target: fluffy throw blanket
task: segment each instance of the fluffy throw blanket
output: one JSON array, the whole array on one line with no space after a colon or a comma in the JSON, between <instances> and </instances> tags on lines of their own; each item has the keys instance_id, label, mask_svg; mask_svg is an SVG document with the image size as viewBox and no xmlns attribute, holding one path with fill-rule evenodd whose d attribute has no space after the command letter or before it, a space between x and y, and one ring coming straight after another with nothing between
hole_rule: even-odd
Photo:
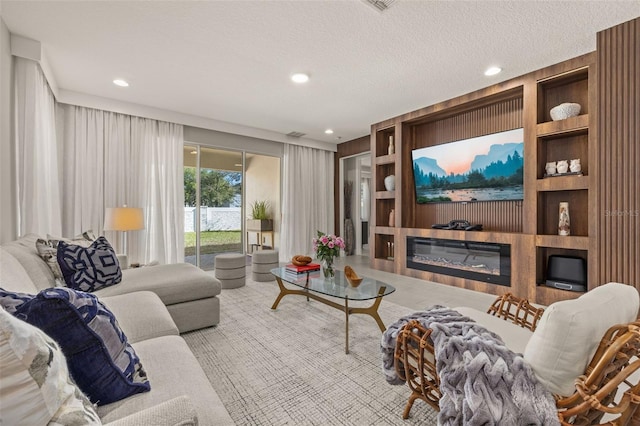
<instances>
[{"instance_id":1,"label":"fluffy throw blanket","mask_svg":"<svg viewBox=\"0 0 640 426\"><path fill-rule=\"evenodd\" d=\"M382 337L381 348L383 355L383 372L388 383L395 384L405 383L396 375L393 356L399 330L410 320L416 319L425 327L433 329L431 336L437 361L436 370L441 381L440 388L442 394L438 425L559 425L555 403L552 395L536 378L531 368L520 354L515 354L506 347L500 337L455 311L441 306L435 306L425 311L405 316L387 328Z\"/></svg>"}]
</instances>

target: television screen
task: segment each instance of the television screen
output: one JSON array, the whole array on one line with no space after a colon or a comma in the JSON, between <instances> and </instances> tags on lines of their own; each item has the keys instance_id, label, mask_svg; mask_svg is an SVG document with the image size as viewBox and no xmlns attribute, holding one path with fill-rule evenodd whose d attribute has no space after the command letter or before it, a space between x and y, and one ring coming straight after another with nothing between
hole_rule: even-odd
<instances>
[{"instance_id":1,"label":"television screen","mask_svg":"<svg viewBox=\"0 0 640 426\"><path fill-rule=\"evenodd\" d=\"M509 200L522 200L524 195L523 184L523 162L524 137L523 128L498 133L412 150L414 179L417 203L422 204L428 203Z\"/></svg>"}]
</instances>

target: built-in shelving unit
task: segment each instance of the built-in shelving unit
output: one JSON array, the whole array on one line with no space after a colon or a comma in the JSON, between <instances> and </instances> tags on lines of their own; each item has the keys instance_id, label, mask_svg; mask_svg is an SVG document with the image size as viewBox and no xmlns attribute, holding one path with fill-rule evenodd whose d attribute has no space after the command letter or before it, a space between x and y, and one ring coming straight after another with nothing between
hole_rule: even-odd
<instances>
[{"instance_id":1,"label":"built-in shelving unit","mask_svg":"<svg viewBox=\"0 0 640 426\"><path fill-rule=\"evenodd\" d=\"M576 297L581 294L543 286L548 258L552 255L580 256L592 264L589 258L594 239L594 187L589 165L594 156L594 74L595 52L481 90L372 125L371 146L375 187L373 206L371 265L375 268L495 294L502 294L508 291L543 304ZM411 150L513 129L523 127L525 136L524 171L525 198L521 201L500 201L494 202L417 204L414 191ZM406 269L406 242L408 236L502 243L511 244L512 283L510 288L467 279ZM546 177L545 170L546 162L577 159L581 162L581 174ZM431 229L431 224L447 222L452 219L464 219L485 225L482 232L447 231ZM579 103L582 108L579 116L557 121L551 119L549 109L566 102ZM571 220L571 236L558 236L558 211L560 202L568 202ZM383 178L391 174L395 175L396 187L394 191L386 191ZM395 153L388 154L389 137L394 139ZM395 226L389 226L389 214L395 210Z\"/></svg>"},{"instance_id":2,"label":"built-in shelving unit","mask_svg":"<svg viewBox=\"0 0 640 426\"><path fill-rule=\"evenodd\" d=\"M551 288L544 286L549 256L556 255L579 257L585 259L589 265L590 234L593 227L594 215L591 211L593 202L590 192L592 187L589 171L590 154L593 150L591 117L589 113L594 103L594 80L593 73L596 54L590 54L536 72L536 126L535 130L536 174L535 188L536 194L536 235L535 242L536 280L536 302L544 304L577 297L580 293ZM582 174L553 177L545 177L545 166L547 162L580 159ZM552 107L566 102L577 103L581 105L580 115L561 120L553 121L549 112ZM559 204L562 202L569 202L570 236L558 236Z\"/></svg>"}]
</instances>

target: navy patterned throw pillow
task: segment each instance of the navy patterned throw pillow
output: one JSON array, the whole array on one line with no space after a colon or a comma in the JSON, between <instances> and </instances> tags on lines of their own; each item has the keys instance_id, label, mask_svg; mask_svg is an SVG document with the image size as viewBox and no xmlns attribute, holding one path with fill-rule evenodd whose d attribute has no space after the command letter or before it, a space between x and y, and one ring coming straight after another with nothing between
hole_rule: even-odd
<instances>
[{"instance_id":1,"label":"navy patterned throw pillow","mask_svg":"<svg viewBox=\"0 0 640 426\"><path fill-rule=\"evenodd\" d=\"M57 248L57 260L66 284L73 289L90 292L119 283L122 278L122 272L115 252L105 237L99 237L88 247L69 244L63 241L59 242Z\"/></svg>"},{"instance_id":2,"label":"navy patterned throw pillow","mask_svg":"<svg viewBox=\"0 0 640 426\"><path fill-rule=\"evenodd\" d=\"M149 391L150 385L140 360L120 328L114 315L93 294L62 287L57 287L44 290L18 307L14 315L19 318L39 328L58 343L67 360L70 373L75 382L93 403L100 405L108 404L138 393Z\"/></svg>"},{"instance_id":3,"label":"navy patterned throw pillow","mask_svg":"<svg viewBox=\"0 0 640 426\"><path fill-rule=\"evenodd\" d=\"M9 313L13 315L20 306L26 302L34 298L35 296L30 294L14 292L7 291L1 288L0 289L0 305Z\"/></svg>"}]
</instances>

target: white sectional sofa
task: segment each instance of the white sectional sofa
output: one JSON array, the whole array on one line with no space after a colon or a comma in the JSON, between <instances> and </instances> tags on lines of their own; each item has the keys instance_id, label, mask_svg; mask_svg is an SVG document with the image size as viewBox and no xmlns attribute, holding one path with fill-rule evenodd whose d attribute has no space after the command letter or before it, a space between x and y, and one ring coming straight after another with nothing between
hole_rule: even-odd
<instances>
[{"instance_id":1,"label":"white sectional sofa","mask_svg":"<svg viewBox=\"0 0 640 426\"><path fill-rule=\"evenodd\" d=\"M114 403L98 406L97 412L103 424L118 425L234 425L233 421L186 343L180 336L180 332L213 325L219 321L219 302L216 295L220 293L220 284L216 279L193 266L184 264L157 266L145 268L124 270L122 282L94 293L99 299L115 316L122 330L144 366L151 388L149 392L139 393ZM34 294L56 285L54 277L46 262L39 257L35 248L36 236L30 235L24 238L0 246L0 287L7 291ZM4 406L7 401L0 401L0 406Z\"/></svg>"}]
</instances>

